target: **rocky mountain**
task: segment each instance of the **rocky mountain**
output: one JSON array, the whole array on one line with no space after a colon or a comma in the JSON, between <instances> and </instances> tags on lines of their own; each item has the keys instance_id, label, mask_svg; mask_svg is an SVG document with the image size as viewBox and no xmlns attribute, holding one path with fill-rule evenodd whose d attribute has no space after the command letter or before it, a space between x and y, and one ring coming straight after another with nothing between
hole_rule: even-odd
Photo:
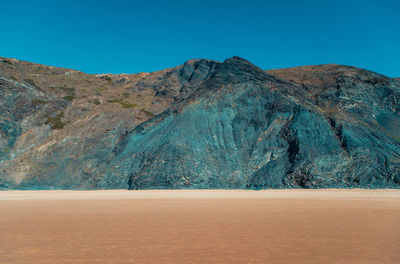
<instances>
[{"instance_id":1,"label":"rocky mountain","mask_svg":"<svg viewBox=\"0 0 400 264\"><path fill-rule=\"evenodd\" d=\"M239 57L233 57L221 62L201 59L191 60L179 66L154 73L89 75L79 71L47 66L0 57L0 189L47 189L51 188L72 189L93 189L126 188L129 180L133 189L161 188L350 188L400 188L400 80L358 68L333 64L264 71L251 63Z\"/></svg>"}]
</instances>

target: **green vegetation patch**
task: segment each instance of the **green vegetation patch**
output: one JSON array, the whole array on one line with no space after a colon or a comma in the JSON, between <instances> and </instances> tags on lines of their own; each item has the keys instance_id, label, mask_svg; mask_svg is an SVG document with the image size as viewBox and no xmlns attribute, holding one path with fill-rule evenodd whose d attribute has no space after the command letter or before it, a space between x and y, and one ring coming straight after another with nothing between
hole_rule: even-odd
<instances>
[{"instance_id":1,"label":"green vegetation patch","mask_svg":"<svg viewBox=\"0 0 400 264\"><path fill-rule=\"evenodd\" d=\"M68 95L62 98L65 100L71 101L74 100L75 96L73 95Z\"/></svg>"},{"instance_id":2,"label":"green vegetation patch","mask_svg":"<svg viewBox=\"0 0 400 264\"><path fill-rule=\"evenodd\" d=\"M47 104L48 102L48 101L37 99L33 99L31 102L32 105L34 105Z\"/></svg>"},{"instance_id":3,"label":"green vegetation patch","mask_svg":"<svg viewBox=\"0 0 400 264\"><path fill-rule=\"evenodd\" d=\"M2 60L2 62L7 64L12 65L12 63L10 61L6 60Z\"/></svg>"},{"instance_id":4,"label":"green vegetation patch","mask_svg":"<svg viewBox=\"0 0 400 264\"><path fill-rule=\"evenodd\" d=\"M121 99L117 99L113 100L108 100L109 103L118 103L124 108L132 108L137 107L137 105L133 103L129 103L124 101Z\"/></svg>"},{"instance_id":5,"label":"green vegetation patch","mask_svg":"<svg viewBox=\"0 0 400 264\"><path fill-rule=\"evenodd\" d=\"M139 110L145 114L145 115L149 117L153 117L155 115L153 113L144 109Z\"/></svg>"},{"instance_id":6,"label":"green vegetation patch","mask_svg":"<svg viewBox=\"0 0 400 264\"><path fill-rule=\"evenodd\" d=\"M61 89L65 90L63 91L69 94L75 93L75 88L73 87L61 87Z\"/></svg>"},{"instance_id":7,"label":"green vegetation patch","mask_svg":"<svg viewBox=\"0 0 400 264\"><path fill-rule=\"evenodd\" d=\"M64 129L62 128L67 124L60 119L64 117L64 112L60 112L54 117L47 115L47 119L45 122L45 124L51 125L50 126L52 130L60 129Z\"/></svg>"},{"instance_id":8,"label":"green vegetation patch","mask_svg":"<svg viewBox=\"0 0 400 264\"><path fill-rule=\"evenodd\" d=\"M65 100L71 101L75 99L75 88L73 87L61 87L61 88L64 92L65 94L66 92L66 96L62 98Z\"/></svg>"},{"instance_id":9,"label":"green vegetation patch","mask_svg":"<svg viewBox=\"0 0 400 264\"><path fill-rule=\"evenodd\" d=\"M107 87L98 87L100 88L96 88L96 95L101 95L101 92L107 89Z\"/></svg>"}]
</instances>

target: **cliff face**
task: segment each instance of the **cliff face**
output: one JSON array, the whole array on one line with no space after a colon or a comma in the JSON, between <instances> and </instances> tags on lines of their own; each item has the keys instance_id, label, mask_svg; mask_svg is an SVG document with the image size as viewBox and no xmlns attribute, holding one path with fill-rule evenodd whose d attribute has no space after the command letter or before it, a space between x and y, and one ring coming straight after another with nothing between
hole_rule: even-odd
<instances>
[{"instance_id":1,"label":"cliff face","mask_svg":"<svg viewBox=\"0 0 400 264\"><path fill-rule=\"evenodd\" d=\"M127 75L90 75L76 71L28 63L4 58L0 58L0 187L7 188L125 188L130 177L133 188L301 188L350 187L379 188L400 186L400 81L354 67L336 65L307 66L287 69L264 71L244 59L233 57L221 63L208 60L191 60L180 66L158 72Z\"/></svg>"}]
</instances>

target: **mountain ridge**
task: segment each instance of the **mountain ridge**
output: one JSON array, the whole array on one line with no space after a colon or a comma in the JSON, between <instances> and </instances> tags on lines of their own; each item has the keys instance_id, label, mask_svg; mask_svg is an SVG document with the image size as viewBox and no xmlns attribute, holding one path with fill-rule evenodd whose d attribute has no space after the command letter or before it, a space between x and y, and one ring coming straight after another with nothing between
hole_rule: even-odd
<instances>
[{"instance_id":1,"label":"mountain ridge","mask_svg":"<svg viewBox=\"0 0 400 264\"><path fill-rule=\"evenodd\" d=\"M0 102L4 105L0 109L0 187L5 188L47 188L82 189L125 188L130 177L133 188L315 188L350 187L373 188L400 187L400 120L399 115L400 85L396 79L355 67L333 64L305 66L265 71L245 59L235 56L222 62L203 59L190 60L181 65L156 72L132 74L88 74L78 71L0 58Z\"/></svg>"}]
</instances>

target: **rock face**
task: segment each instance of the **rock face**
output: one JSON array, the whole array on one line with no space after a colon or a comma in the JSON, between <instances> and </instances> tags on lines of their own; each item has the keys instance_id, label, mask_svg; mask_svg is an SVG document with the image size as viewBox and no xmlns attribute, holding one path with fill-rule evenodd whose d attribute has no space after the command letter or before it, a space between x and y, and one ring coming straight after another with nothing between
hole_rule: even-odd
<instances>
[{"instance_id":1,"label":"rock face","mask_svg":"<svg viewBox=\"0 0 400 264\"><path fill-rule=\"evenodd\" d=\"M81 72L0 58L0 188L58 188L81 189L126 188L129 180L133 189L160 188L322 188L330 187L400 188L400 81L358 68L339 65L323 65L264 71L244 59L233 56L222 63L203 59L189 61L182 65L159 72L127 75L89 75Z\"/></svg>"}]
</instances>

